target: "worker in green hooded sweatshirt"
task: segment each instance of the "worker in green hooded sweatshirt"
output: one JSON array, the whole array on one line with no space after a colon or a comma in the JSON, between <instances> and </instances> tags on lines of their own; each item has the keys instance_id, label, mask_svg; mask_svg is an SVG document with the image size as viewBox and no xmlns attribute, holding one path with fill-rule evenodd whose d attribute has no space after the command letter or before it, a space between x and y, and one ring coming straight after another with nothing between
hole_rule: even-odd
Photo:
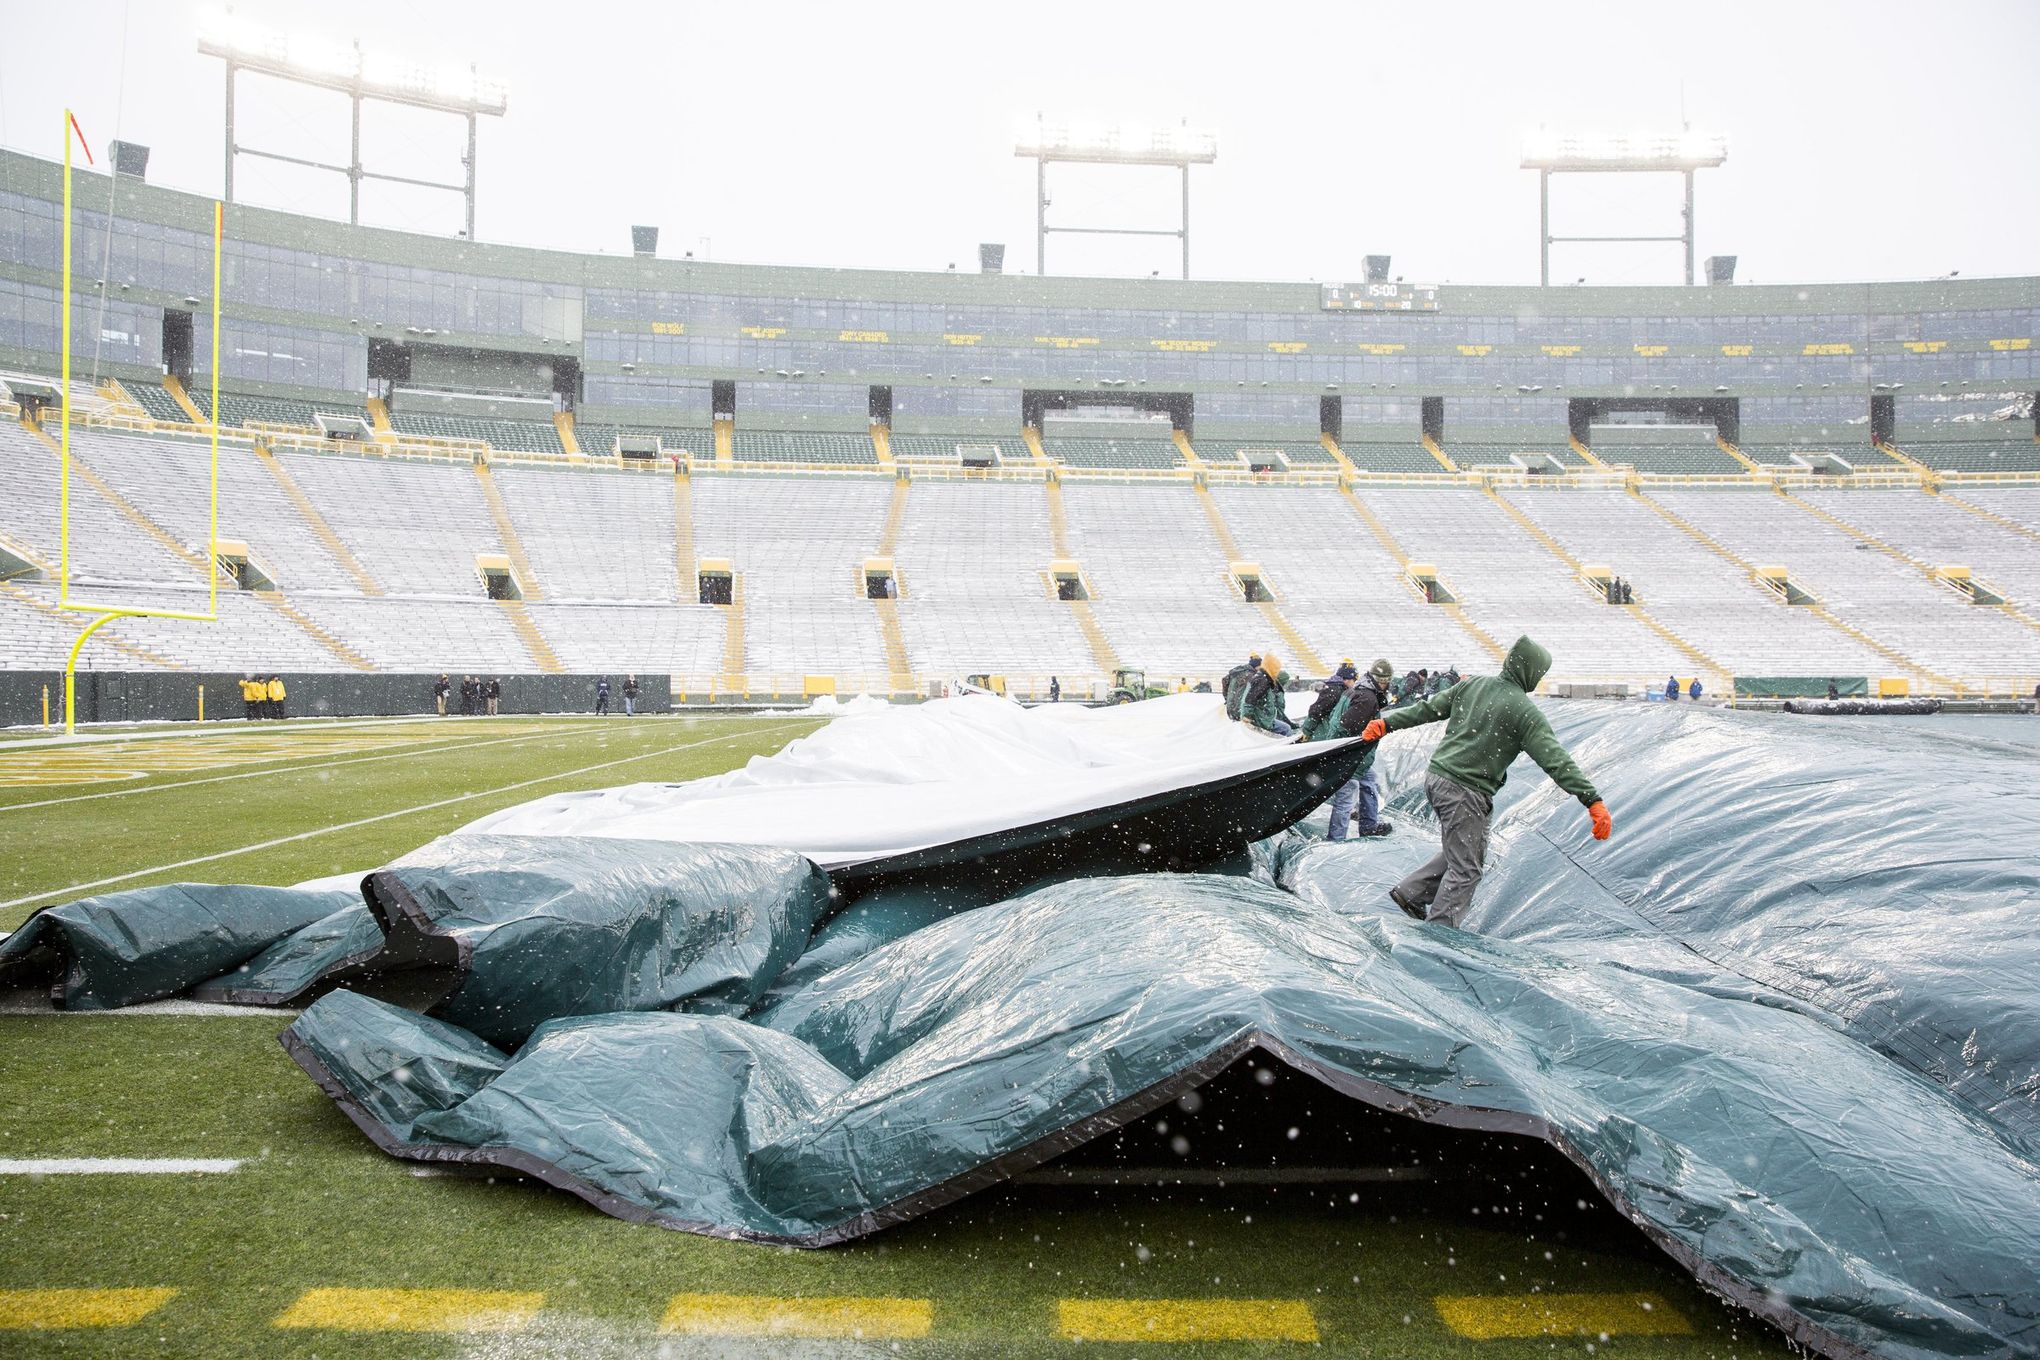
<instances>
[{"instance_id":1,"label":"worker in green hooded sweatshirt","mask_svg":"<svg viewBox=\"0 0 2040 1360\"><path fill-rule=\"evenodd\" d=\"M1390 890L1391 899L1409 916L1459 925L1483 873L1493 796L1505 783L1507 767L1526 751L1557 785L1587 808L1596 840L1609 839L1613 818L1592 784L1570 758L1529 696L1551 667L1551 653L1524 635L1511 648L1497 677L1474 677L1369 723L1362 736L1376 742L1390 732L1441 720L1449 724L1427 768L1426 793L1441 826L1441 852Z\"/></svg>"}]
</instances>

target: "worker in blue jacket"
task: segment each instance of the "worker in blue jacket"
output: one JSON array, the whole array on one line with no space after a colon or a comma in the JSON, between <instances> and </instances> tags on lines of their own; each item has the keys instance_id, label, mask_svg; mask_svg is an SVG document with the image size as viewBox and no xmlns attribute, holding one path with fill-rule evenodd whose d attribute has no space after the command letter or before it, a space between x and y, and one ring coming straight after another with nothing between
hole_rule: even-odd
<instances>
[{"instance_id":1,"label":"worker in blue jacket","mask_svg":"<svg viewBox=\"0 0 2040 1360\"><path fill-rule=\"evenodd\" d=\"M1392 826L1379 820L1380 790L1373 767L1378 744L1369 742L1357 773L1333 792L1330 803L1329 841L1343 841L1349 835L1371 837L1391 834ZM1344 684L1345 694L1312 740L1331 740L1361 736L1370 723L1387 707L1394 671L1387 659L1378 659L1364 675Z\"/></svg>"}]
</instances>

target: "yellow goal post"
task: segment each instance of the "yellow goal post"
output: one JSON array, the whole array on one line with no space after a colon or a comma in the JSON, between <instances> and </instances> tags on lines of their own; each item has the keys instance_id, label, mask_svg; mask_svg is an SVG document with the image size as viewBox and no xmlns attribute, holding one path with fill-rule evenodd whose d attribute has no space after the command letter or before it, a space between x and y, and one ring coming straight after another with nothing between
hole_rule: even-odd
<instances>
[{"instance_id":1,"label":"yellow goal post","mask_svg":"<svg viewBox=\"0 0 2040 1360\"><path fill-rule=\"evenodd\" d=\"M59 515L59 610L97 616L78 634L67 659L64 678L65 735L75 735L75 678L78 658L87 641L103 626L119 618L161 618L208 622L218 621L218 543L220 323L224 204L214 202L210 374L211 390L209 502L206 548L207 607L204 613L70 599L70 523L73 231L73 138L92 157L72 110L64 111L60 442ZM111 206L106 230L112 231Z\"/></svg>"}]
</instances>

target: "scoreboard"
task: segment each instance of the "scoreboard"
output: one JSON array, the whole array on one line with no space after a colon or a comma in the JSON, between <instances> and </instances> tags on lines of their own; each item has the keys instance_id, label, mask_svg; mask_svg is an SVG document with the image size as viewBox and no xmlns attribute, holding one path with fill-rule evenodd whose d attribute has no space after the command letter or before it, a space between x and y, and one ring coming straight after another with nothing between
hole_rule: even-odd
<instances>
[{"instance_id":1,"label":"scoreboard","mask_svg":"<svg viewBox=\"0 0 2040 1360\"><path fill-rule=\"evenodd\" d=\"M1395 282L1349 284L1321 283L1321 308L1327 310L1435 312L1439 310L1438 291L1436 285L1420 285Z\"/></svg>"}]
</instances>

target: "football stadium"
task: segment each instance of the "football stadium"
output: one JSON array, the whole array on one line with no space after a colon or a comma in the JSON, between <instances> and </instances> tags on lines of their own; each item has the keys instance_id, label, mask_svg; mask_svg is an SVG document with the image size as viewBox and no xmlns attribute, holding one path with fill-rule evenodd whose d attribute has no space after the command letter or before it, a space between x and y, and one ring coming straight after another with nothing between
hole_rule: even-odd
<instances>
[{"instance_id":1,"label":"football stadium","mask_svg":"<svg viewBox=\"0 0 2040 1360\"><path fill-rule=\"evenodd\" d=\"M454 54L281 4L195 16L175 60L225 83L223 177L176 175L134 134L174 111L34 105L14 93L29 62L86 60L78 46L0 55L0 1354L9 1356L1268 1355L1942 1358L2040 1356L2040 273L1751 281L1767 237L1728 255L1700 224L1739 145L1683 117L1646 132L1552 131L1529 109L1506 170L1536 188L1493 227L1537 242L1534 272L1459 284L1355 245L1347 277L1304 280L1273 229L1249 242L1265 281L1193 270L1192 210L1226 133L1025 115L1006 147L1032 196L968 257L921 269L731 262L683 229L619 223L607 250L525 244L513 197L480 197L497 146L521 137L515 93ZM443 122L459 164L380 171L366 104ZM1559 211L1575 184L1673 184L1675 233ZM261 91L314 91L345 149L304 155ZM388 184L442 196L434 230L363 220ZM571 136L608 135L587 33L556 57L586 89ZM274 192L267 162L342 181L346 201ZM1573 262L1642 245L1650 262L1590 282ZM1063 272L1095 238L1151 261ZM1167 181L1160 199L1079 191L1141 174ZM2040 37L2027 10L1992 8L2018 41Z\"/></svg>"}]
</instances>

